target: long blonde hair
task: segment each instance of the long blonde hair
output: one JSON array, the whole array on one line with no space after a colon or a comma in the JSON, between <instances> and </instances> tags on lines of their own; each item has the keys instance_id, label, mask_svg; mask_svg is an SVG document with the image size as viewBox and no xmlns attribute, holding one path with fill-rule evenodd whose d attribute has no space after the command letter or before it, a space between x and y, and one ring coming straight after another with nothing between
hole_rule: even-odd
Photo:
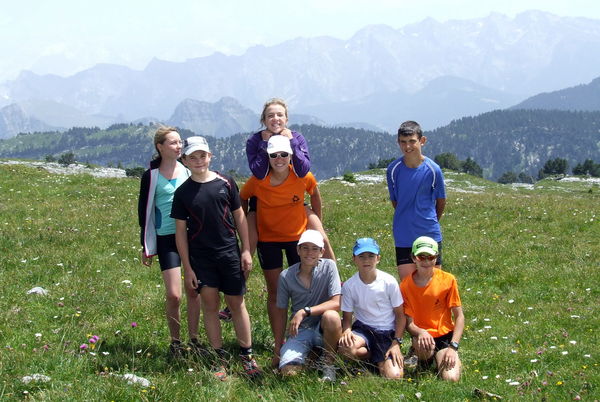
<instances>
[{"instance_id":1,"label":"long blonde hair","mask_svg":"<svg viewBox=\"0 0 600 402\"><path fill-rule=\"evenodd\" d=\"M270 98L264 105L260 120L261 125L266 127L266 111L269 106L274 105L279 105L283 107L285 111L285 116L287 120L288 118L288 107L286 103L283 99L279 98Z\"/></svg>"},{"instance_id":2,"label":"long blonde hair","mask_svg":"<svg viewBox=\"0 0 600 402\"><path fill-rule=\"evenodd\" d=\"M158 149L157 145L164 143L168 134L172 132L177 132L177 128L169 126L159 125L155 133L153 141L155 147L156 153L153 159L157 160L162 158Z\"/></svg>"}]
</instances>

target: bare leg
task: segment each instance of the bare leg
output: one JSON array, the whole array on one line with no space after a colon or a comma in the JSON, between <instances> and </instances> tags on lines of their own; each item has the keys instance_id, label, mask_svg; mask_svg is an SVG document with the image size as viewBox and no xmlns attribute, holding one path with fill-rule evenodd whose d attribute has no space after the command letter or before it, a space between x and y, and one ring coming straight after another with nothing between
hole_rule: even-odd
<instances>
[{"instance_id":1,"label":"bare leg","mask_svg":"<svg viewBox=\"0 0 600 402\"><path fill-rule=\"evenodd\" d=\"M323 330L323 337L326 355L325 360L326 363L332 363L335 357L338 345L338 342L342 334L341 319L338 312L333 310L328 310L321 316L321 327Z\"/></svg>"},{"instance_id":2,"label":"bare leg","mask_svg":"<svg viewBox=\"0 0 600 402\"><path fill-rule=\"evenodd\" d=\"M201 304L201 298L196 289L185 289L187 301L187 313L188 329L189 339L198 339L198 328L200 316Z\"/></svg>"},{"instance_id":3,"label":"bare leg","mask_svg":"<svg viewBox=\"0 0 600 402\"><path fill-rule=\"evenodd\" d=\"M225 295L225 299L231 311L235 332L240 346L244 348L248 348L252 346L251 329L250 319L246 307L243 296L241 295L237 296Z\"/></svg>"},{"instance_id":4,"label":"bare leg","mask_svg":"<svg viewBox=\"0 0 600 402\"><path fill-rule=\"evenodd\" d=\"M440 350L436 353L435 357L437 362L438 372L440 376L443 380L455 382L459 381L461 372L461 362L458 356L454 367L450 368L445 367L442 362L445 354L448 348Z\"/></svg>"},{"instance_id":5,"label":"bare leg","mask_svg":"<svg viewBox=\"0 0 600 402\"><path fill-rule=\"evenodd\" d=\"M222 347L221 325L218 316L218 311L220 303L220 297L218 289L205 286L202 287L200 295L202 300L203 320L208 340L210 344L214 349L218 349Z\"/></svg>"},{"instance_id":6,"label":"bare leg","mask_svg":"<svg viewBox=\"0 0 600 402\"><path fill-rule=\"evenodd\" d=\"M399 379L403 377L403 367L396 366L391 359L387 359L378 363L379 372L382 377L389 379Z\"/></svg>"},{"instance_id":7,"label":"bare leg","mask_svg":"<svg viewBox=\"0 0 600 402\"><path fill-rule=\"evenodd\" d=\"M406 276L407 276L412 274L416 269L416 265L413 263L409 263L411 264L402 264L397 266L398 272L399 277L401 282Z\"/></svg>"},{"instance_id":8,"label":"bare leg","mask_svg":"<svg viewBox=\"0 0 600 402\"><path fill-rule=\"evenodd\" d=\"M349 347L341 346L337 347L340 354L348 359L355 360L365 360L370 357L370 353L367 348L365 340L361 337L357 336L355 341L353 345Z\"/></svg>"},{"instance_id":9,"label":"bare leg","mask_svg":"<svg viewBox=\"0 0 600 402\"><path fill-rule=\"evenodd\" d=\"M277 287L279 276L283 268L276 268L278 269L263 270L267 288L267 310L270 324L272 329L273 335L277 333L281 333L284 328L280 328L281 324L285 325L285 323L279 323L276 319L278 312L276 304L277 291Z\"/></svg>"},{"instance_id":10,"label":"bare leg","mask_svg":"<svg viewBox=\"0 0 600 402\"><path fill-rule=\"evenodd\" d=\"M166 315L169 332L172 340L180 340L180 310L179 310L181 299L181 271L179 266L174 268L162 271L162 275L165 287L166 297Z\"/></svg>"}]
</instances>

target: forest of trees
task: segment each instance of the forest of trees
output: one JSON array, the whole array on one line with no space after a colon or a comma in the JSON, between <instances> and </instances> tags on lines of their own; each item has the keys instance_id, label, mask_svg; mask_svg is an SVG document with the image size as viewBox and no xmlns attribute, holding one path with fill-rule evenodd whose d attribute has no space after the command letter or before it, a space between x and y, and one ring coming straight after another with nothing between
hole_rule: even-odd
<instances>
[{"instance_id":1,"label":"forest of trees","mask_svg":"<svg viewBox=\"0 0 600 402\"><path fill-rule=\"evenodd\" d=\"M548 175L565 174L571 166L574 174L598 176L600 156L600 112L577 112L533 110L502 110L456 120L447 126L425 133L428 139L423 151L443 167L498 181L531 183ZM152 142L156 125L132 124L115 124L106 129L75 127L65 132L52 132L24 134L0 141L0 157L38 159L57 158L71 151L75 160L105 166L121 166L128 168L147 166L155 151ZM360 129L304 125L291 127L304 134L309 145L313 172L319 180L376 167L384 168L401 154L394 135ZM242 133L224 138L206 137L215 156L212 163L214 169L226 172L230 171L246 176L250 174L246 161L245 143L251 133ZM181 129L180 133L184 139L195 134L189 130Z\"/></svg>"}]
</instances>

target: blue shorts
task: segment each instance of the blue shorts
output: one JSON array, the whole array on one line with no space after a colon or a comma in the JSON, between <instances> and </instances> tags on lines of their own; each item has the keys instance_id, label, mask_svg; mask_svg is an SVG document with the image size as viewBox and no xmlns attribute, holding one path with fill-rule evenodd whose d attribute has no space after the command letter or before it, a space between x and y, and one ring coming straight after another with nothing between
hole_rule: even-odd
<instances>
[{"instance_id":1,"label":"blue shorts","mask_svg":"<svg viewBox=\"0 0 600 402\"><path fill-rule=\"evenodd\" d=\"M412 264L414 263L411 257L412 249L411 247L396 247L396 265ZM436 265L442 266L442 243L441 240L438 244L438 257L436 261Z\"/></svg>"},{"instance_id":2,"label":"blue shorts","mask_svg":"<svg viewBox=\"0 0 600 402\"><path fill-rule=\"evenodd\" d=\"M355 335L359 336L365 340L366 346L370 353L371 353L370 362L376 364L385 360L385 355L390 347L395 333L395 329L389 330L380 330L369 326L357 320L352 324L352 331Z\"/></svg>"},{"instance_id":3,"label":"blue shorts","mask_svg":"<svg viewBox=\"0 0 600 402\"><path fill-rule=\"evenodd\" d=\"M157 254L161 270L163 271L181 266L181 262L176 245L175 238L175 234L169 235L156 235L157 243Z\"/></svg>"},{"instance_id":4,"label":"blue shorts","mask_svg":"<svg viewBox=\"0 0 600 402\"><path fill-rule=\"evenodd\" d=\"M323 341L320 325L310 328L300 328L296 337L288 337L286 341L281 348L279 368L292 364L293 365L303 365L311 350L316 347L322 348L324 344Z\"/></svg>"},{"instance_id":5,"label":"blue shorts","mask_svg":"<svg viewBox=\"0 0 600 402\"><path fill-rule=\"evenodd\" d=\"M258 242L257 247L259 261L263 270L270 270L272 269L283 268L283 252L285 252L287 261L288 267L300 261L297 251L297 245L298 241L294 241L290 242Z\"/></svg>"}]
</instances>

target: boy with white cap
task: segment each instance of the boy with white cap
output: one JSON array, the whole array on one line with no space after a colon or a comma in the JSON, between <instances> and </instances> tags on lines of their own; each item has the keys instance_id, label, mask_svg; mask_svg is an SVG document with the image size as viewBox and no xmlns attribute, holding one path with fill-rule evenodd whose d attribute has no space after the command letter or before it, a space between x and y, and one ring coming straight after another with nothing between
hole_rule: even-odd
<instances>
[{"instance_id":1,"label":"boy with white cap","mask_svg":"<svg viewBox=\"0 0 600 402\"><path fill-rule=\"evenodd\" d=\"M450 381L458 381L460 377L461 363L458 355L459 343L463 333L465 320L462 308L456 279L453 275L435 267L438 251L438 243L430 237L423 236L416 239L413 244L411 256L417 268L415 272L404 278L401 284L401 289L405 302L404 307L407 318L407 330L412 336L412 345L418 358L422 365L431 364L435 358L439 375L442 379Z\"/></svg>"},{"instance_id":2,"label":"boy with white cap","mask_svg":"<svg viewBox=\"0 0 600 402\"><path fill-rule=\"evenodd\" d=\"M391 275L376 268L380 260L380 247L373 238L358 238L353 249L353 260L359 271L344 283L342 290L343 332L339 342L339 350L342 355L348 358L360 360L367 360L376 365L381 376L390 379L399 379L403 377L403 357L401 352L402 338L406 321L403 310L403 301L397 280ZM356 321L352 322L353 316L357 317Z\"/></svg>"},{"instance_id":3,"label":"boy with white cap","mask_svg":"<svg viewBox=\"0 0 600 402\"><path fill-rule=\"evenodd\" d=\"M252 261L248 244L248 231L245 215L242 209L237 185L231 177L210 170L211 153L206 138L196 136L185 139L182 160L191 172L191 177L176 190L170 216L176 220L176 244L184 268L186 284L191 288L198 289L202 300L203 317L207 337L217 357L213 367L215 376L222 380L226 379L226 363L218 311L220 300L219 292L223 292L227 303L231 310L236 334L240 349L240 355L245 374L252 377L259 376L261 372L252 355L252 345L250 321L244 301L246 284L243 272L251 269ZM241 254L238 244L237 232L241 241Z\"/></svg>"},{"instance_id":4,"label":"boy with white cap","mask_svg":"<svg viewBox=\"0 0 600 402\"><path fill-rule=\"evenodd\" d=\"M321 233L315 230L307 230L300 237L297 247L300 261L282 272L279 278L277 290L277 303L278 313L275 319L281 323L277 327L282 329L275 335L275 354L280 356L279 367L283 375L295 375L302 369L311 350L315 347L323 348L322 365L322 380L335 381L335 370L332 365L341 331L341 322L339 313L341 286L339 274L334 260L322 259L324 243ZM283 343L284 339L286 317L290 300L291 308L287 342Z\"/></svg>"}]
</instances>

